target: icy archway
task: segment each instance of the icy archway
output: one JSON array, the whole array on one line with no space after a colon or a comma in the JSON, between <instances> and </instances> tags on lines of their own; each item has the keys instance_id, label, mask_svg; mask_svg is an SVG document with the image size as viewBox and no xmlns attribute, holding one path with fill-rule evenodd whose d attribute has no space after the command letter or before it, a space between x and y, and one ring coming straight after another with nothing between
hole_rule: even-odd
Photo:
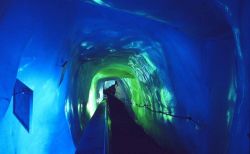
<instances>
[{"instance_id":1,"label":"icy archway","mask_svg":"<svg viewBox=\"0 0 250 154\"><path fill-rule=\"evenodd\" d=\"M172 149L177 153L249 153L249 61L249 2L245 0L240 1L234 0L229 2L222 0L162 0L151 2L140 0L112 1L96 0L48 2L23 2L2 0L0 4L0 102L0 138L5 138L0 143L0 152L13 153L37 153L37 149L41 149L39 153L74 153L75 149L87 123L97 106L96 100L98 81L110 78L118 78L129 97L127 106L139 124L164 147ZM33 112L30 123L30 132L27 132L12 112L13 104L12 97L16 79L18 79L33 91Z\"/></svg>"}]
</instances>

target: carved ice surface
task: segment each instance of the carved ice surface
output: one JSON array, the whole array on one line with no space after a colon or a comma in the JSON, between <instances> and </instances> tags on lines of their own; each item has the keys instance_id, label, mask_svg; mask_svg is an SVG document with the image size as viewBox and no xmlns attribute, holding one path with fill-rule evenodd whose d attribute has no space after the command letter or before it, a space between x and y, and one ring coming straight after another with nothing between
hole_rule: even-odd
<instances>
[{"instance_id":1,"label":"carved ice surface","mask_svg":"<svg viewBox=\"0 0 250 154\"><path fill-rule=\"evenodd\" d=\"M19 80L17 78L15 85L13 96L13 100L14 106L13 112L18 119L20 121L27 131L29 131L30 127L32 111L33 99L33 91L23 83Z\"/></svg>"},{"instance_id":2,"label":"carved ice surface","mask_svg":"<svg viewBox=\"0 0 250 154\"><path fill-rule=\"evenodd\" d=\"M87 125L103 98L102 89L105 81L117 80L119 85L116 96L126 103L126 108L137 123L162 146L174 153L186 153L203 154L224 153L233 154L240 153L245 154L249 153L250 111L249 83L250 75L250 56L249 35L250 1L227 0L160 0L155 1L143 0L74 0L24 2L3 0L0 3L0 137L0 153L19 154L34 153L38 154L57 153L74 153Z\"/></svg>"}]
</instances>

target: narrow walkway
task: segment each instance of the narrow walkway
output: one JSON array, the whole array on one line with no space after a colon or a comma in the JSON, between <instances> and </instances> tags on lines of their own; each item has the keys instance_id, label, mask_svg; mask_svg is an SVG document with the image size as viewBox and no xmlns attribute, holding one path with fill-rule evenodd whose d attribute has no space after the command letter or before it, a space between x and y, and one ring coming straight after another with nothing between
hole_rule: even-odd
<instances>
[{"instance_id":1,"label":"narrow walkway","mask_svg":"<svg viewBox=\"0 0 250 154\"><path fill-rule=\"evenodd\" d=\"M76 154L104 154L108 153L108 148L107 150L108 144L108 136L107 138L108 132L108 128L106 120L107 120L106 113L106 103L101 103L98 107L96 111L86 127L86 128L82 137L80 141L80 143L77 149Z\"/></svg>"},{"instance_id":2,"label":"narrow walkway","mask_svg":"<svg viewBox=\"0 0 250 154\"><path fill-rule=\"evenodd\" d=\"M109 95L107 100L109 108L109 112L111 121L111 135L110 150L111 154L164 154L163 149L158 145L157 145L155 141L144 132L143 128L136 124L133 120L129 115L123 103L113 95Z\"/></svg>"},{"instance_id":3,"label":"narrow walkway","mask_svg":"<svg viewBox=\"0 0 250 154\"><path fill-rule=\"evenodd\" d=\"M91 119L88 124L80 141L80 143L77 149L76 154L109 154L107 153L114 154L164 154L163 149L150 137L144 132L143 128L136 124L133 120L129 115L123 103L113 95L109 95L107 99L109 110L109 115L111 122L110 134L108 134L107 118L106 107L106 103L101 103L98 107L96 111ZM111 135L110 139L108 139L108 135Z\"/></svg>"}]
</instances>

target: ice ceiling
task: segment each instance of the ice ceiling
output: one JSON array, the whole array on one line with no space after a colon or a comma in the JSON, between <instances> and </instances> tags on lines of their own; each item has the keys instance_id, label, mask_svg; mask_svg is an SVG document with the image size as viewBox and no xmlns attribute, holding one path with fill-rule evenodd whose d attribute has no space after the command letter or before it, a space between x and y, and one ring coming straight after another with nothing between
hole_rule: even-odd
<instances>
[{"instance_id":1,"label":"ice ceiling","mask_svg":"<svg viewBox=\"0 0 250 154\"><path fill-rule=\"evenodd\" d=\"M195 153L199 154L224 153L249 153L250 114L249 97L249 63L250 15L249 10L250 2L246 0L233 0L229 1L221 0L159 0L155 1L135 0L83 0L39 1L35 2L27 0L22 2L15 0L2 0L0 4L0 136L0 153L42 153L74 153L86 125L98 106L98 101L100 85L107 80L114 79L118 80L123 93L118 96L126 103L127 108L138 124L161 145L177 153ZM13 113L14 102L12 97L17 79L33 91L32 113L29 122L29 133L23 126ZM23 108L28 108L27 103Z\"/></svg>"}]
</instances>

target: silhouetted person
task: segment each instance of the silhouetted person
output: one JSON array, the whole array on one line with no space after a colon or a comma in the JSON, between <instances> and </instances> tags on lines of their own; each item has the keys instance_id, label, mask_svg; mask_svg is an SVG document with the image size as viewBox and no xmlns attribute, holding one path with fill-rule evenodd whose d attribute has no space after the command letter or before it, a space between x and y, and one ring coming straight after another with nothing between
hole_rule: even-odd
<instances>
[{"instance_id":1,"label":"silhouetted person","mask_svg":"<svg viewBox=\"0 0 250 154\"><path fill-rule=\"evenodd\" d=\"M110 98L115 96L116 90L117 85L118 87L118 83L119 82L115 81L115 84L114 84L108 88L106 90L105 88L103 92L107 99L108 100L110 100ZM117 104L113 104L115 103L111 101L107 101L108 109L109 114L111 115L115 114L113 112L116 110L117 106Z\"/></svg>"},{"instance_id":2,"label":"silhouetted person","mask_svg":"<svg viewBox=\"0 0 250 154\"><path fill-rule=\"evenodd\" d=\"M118 86L118 82L116 80L115 84L104 90L104 95L106 95L107 99L108 111L111 122L110 128L111 132L110 139L110 150L112 154L165 154L165 153L161 147L149 136L145 133L142 127L137 124L136 123L130 116L123 102L117 98L116 97L115 95L117 86Z\"/></svg>"},{"instance_id":3,"label":"silhouetted person","mask_svg":"<svg viewBox=\"0 0 250 154\"><path fill-rule=\"evenodd\" d=\"M104 95L109 96L107 95L111 95L114 96L116 92L116 87L118 86L118 82L116 81L115 80L115 84L104 90Z\"/></svg>"}]
</instances>

